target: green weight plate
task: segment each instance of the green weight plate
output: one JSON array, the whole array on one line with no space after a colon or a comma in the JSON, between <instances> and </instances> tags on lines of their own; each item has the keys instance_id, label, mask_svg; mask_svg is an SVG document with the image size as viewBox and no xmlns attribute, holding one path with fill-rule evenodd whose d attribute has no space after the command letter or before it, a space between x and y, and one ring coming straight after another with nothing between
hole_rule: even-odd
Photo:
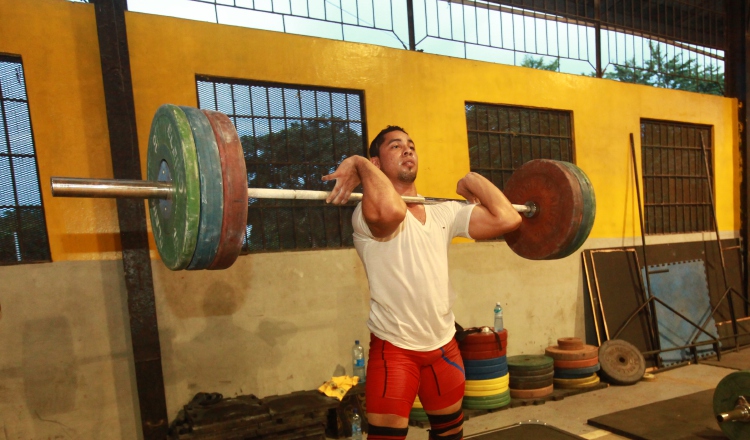
<instances>
[{"instance_id":1,"label":"green weight plate","mask_svg":"<svg viewBox=\"0 0 750 440\"><path fill-rule=\"evenodd\" d=\"M153 235L160 255L164 264L171 270L180 270L186 268L193 257L197 241L200 218L200 183L198 159L193 137L187 117L179 107L166 103L158 109L152 121L147 156L147 178L151 181L164 181L171 182L175 188L172 199L149 199L149 209Z\"/></svg>"},{"instance_id":2,"label":"green weight plate","mask_svg":"<svg viewBox=\"0 0 750 440\"><path fill-rule=\"evenodd\" d=\"M554 371L541 375L531 376L521 376L511 375L509 383L511 388L518 388L513 386L513 384L518 384L530 382L539 382L543 381L550 380L554 377Z\"/></svg>"},{"instance_id":3,"label":"green weight plate","mask_svg":"<svg viewBox=\"0 0 750 440\"><path fill-rule=\"evenodd\" d=\"M510 396L510 390L506 389L505 391L498 394L493 395L489 396L464 396L464 402L468 401L475 402L489 402L501 400L506 398Z\"/></svg>"},{"instance_id":4,"label":"green weight plate","mask_svg":"<svg viewBox=\"0 0 750 440\"><path fill-rule=\"evenodd\" d=\"M726 413L735 409L738 397L743 395L746 399L750 394L750 370L732 372L722 379L716 387L713 398L713 407L714 415L718 417L722 413ZM739 421L728 421L719 423L720 428L727 437L732 440L746 439L750 438L750 423Z\"/></svg>"},{"instance_id":5,"label":"green weight plate","mask_svg":"<svg viewBox=\"0 0 750 440\"><path fill-rule=\"evenodd\" d=\"M572 242L579 230L583 219L583 197L578 179L563 162L544 159L535 159L527 162L515 171L505 185L503 192L512 203L521 205L531 202L537 205L538 211L531 217L524 217L519 228L514 231L504 235L507 244L517 255L528 259L537 260L561 258Z\"/></svg>"},{"instance_id":6,"label":"green weight plate","mask_svg":"<svg viewBox=\"0 0 750 440\"><path fill-rule=\"evenodd\" d=\"M509 369L511 376L516 371L520 371L539 370L548 368L554 365L554 359L550 357L542 355L519 355L515 356L507 357L508 370Z\"/></svg>"},{"instance_id":7,"label":"green weight plate","mask_svg":"<svg viewBox=\"0 0 750 440\"><path fill-rule=\"evenodd\" d=\"M568 168L577 178L581 186L581 190L583 197L583 218L580 226L572 242L560 256L560 258L570 255L581 247L589 235L594 223L596 212L596 201L594 189L587 175L577 166L571 163L563 162Z\"/></svg>"},{"instance_id":8,"label":"green weight plate","mask_svg":"<svg viewBox=\"0 0 750 440\"><path fill-rule=\"evenodd\" d=\"M550 373L554 373L554 365L546 368L531 370L515 370L509 373L513 377L531 377L542 376Z\"/></svg>"},{"instance_id":9,"label":"green weight plate","mask_svg":"<svg viewBox=\"0 0 750 440\"><path fill-rule=\"evenodd\" d=\"M235 262L241 251L246 232L248 208L248 183L246 166L241 142L232 121L223 113L209 110L202 110L211 124L218 146L221 162L224 196L224 203L222 227L217 254L209 269L215 270L228 268Z\"/></svg>"},{"instance_id":10,"label":"green weight plate","mask_svg":"<svg viewBox=\"0 0 750 440\"><path fill-rule=\"evenodd\" d=\"M505 400L493 403L484 403L466 402L462 404L463 408L468 409L494 409L502 407L507 405L511 402L511 398L509 395Z\"/></svg>"},{"instance_id":11,"label":"green weight plate","mask_svg":"<svg viewBox=\"0 0 750 440\"><path fill-rule=\"evenodd\" d=\"M198 160L200 181L201 203L200 218L196 248L191 261L186 269L191 270L206 269L215 258L220 240L223 217L224 204L223 199L223 184L221 162L215 136L207 117L198 109L185 106L180 106L189 121L195 144Z\"/></svg>"}]
</instances>

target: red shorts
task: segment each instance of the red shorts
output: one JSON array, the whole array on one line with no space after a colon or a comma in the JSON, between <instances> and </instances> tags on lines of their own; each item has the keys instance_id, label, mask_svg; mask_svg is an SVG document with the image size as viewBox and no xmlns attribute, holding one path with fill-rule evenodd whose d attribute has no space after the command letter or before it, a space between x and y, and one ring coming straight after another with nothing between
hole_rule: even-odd
<instances>
[{"instance_id":1,"label":"red shorts","mask_svg":"<svg viewBox=\"0 0 750 440\"><path fill-rule=\"evenodd\" d=\"M408 417L417 395L426 411L435 411L451 406L463 398L465 379L464 365L455 338L441 348L426 352L420 352L400 348L371 334L369 357L366 378L366 407L368 413L383 414L395 414L402 417Z\"/></svg>"}]
</instances>

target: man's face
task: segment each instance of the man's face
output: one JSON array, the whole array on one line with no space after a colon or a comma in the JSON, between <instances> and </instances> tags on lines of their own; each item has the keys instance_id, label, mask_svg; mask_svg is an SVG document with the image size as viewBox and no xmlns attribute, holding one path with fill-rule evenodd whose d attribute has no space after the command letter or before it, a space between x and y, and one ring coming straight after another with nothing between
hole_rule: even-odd
<instances>
[{"instance_id":1,"label":"man's face","mask_svg":"<svg viewBox=\"0 0 750 440\"><path fill-rule=\"evenodd\" d=\"M381 169L386 176L393 180L394 178L404 183L412 183L416 178L418 166L418 160L414 143L406 133L397 130L385 134L385 141L381 144L378 157L373 158L372 162Z\"/></svg>"}]
</instances>

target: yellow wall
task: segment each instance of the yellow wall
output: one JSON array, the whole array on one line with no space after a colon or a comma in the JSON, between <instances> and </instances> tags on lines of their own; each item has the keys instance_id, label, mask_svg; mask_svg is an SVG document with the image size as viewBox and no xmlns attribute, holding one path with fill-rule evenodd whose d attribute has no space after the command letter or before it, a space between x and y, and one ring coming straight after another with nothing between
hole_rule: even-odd
<instances>
[{"instance_id":1,"label":"yellow wall","mask_svg":"<svg viewBox=\"0 0 750 440\"><path fill-rule=\"evenodd\" d=\"M126 14L142 167L145 171L145 152L151 118L159 104L197 105L195 74L201 74L289 83L364 90L370 136L389 123L405 126L417 143L421 166L418 184L421 193L434 196L454 197L455 183L469 168L464 102L475 101L573 110L577 164L588 174L596 190L598 206L592 239L639 236L628 136L632 132L639 148L639 118L650 118L712 125L714 129L716 192L720 230L733 232L739 228L739 169L736 144L736 101L713 96L653 88L585 77L405 51L376 46L305 37L135 13ZM52 199L48 182L51 175L108 177L112 174L93 6L57 0L36 0L33 8L20 0L2 0L3 24L0 28L0 52L23 56L53 260L116 259L119 242L115 203L106 200Z\"/></svg>"},{"instance_id":2,"label":"yellow wall","mask_svg":"<svg viewBox=\"0 0 750 440\"><path fill-rule=\"evenodd\" d=\"M49 178L54 175L112 177L112 172L94 9L93 5L56 0L42 0L31 2L13 0L2 0L0 6L0 53L22 56L43 197L53 261L86 259L115 258L119 247L119 236L115 203L109 200L53 199L50 192Z\"/></svg>"}]
</instances>

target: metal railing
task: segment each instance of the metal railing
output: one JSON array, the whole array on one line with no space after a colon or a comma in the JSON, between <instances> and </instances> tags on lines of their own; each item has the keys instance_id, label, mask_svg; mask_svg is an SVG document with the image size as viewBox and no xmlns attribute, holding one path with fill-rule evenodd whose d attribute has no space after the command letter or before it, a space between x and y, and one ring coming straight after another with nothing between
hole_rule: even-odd
<instances>
[{"instance_id":1,"label":"metal railing","mask_svg":"<svg viewBox=\"0 0 750 440\"><path fill-rule=\"evenodd\" d=\"M723 1L705 2L693 0L562 0L553 2L534 0L173 0L167 3L158 0L128 0L130 11L170 15L183 18L340 40L367 43L437 54L593 76L662 87L722 95L724 90L725 5Z\"/></svg>"}]
</instances>

